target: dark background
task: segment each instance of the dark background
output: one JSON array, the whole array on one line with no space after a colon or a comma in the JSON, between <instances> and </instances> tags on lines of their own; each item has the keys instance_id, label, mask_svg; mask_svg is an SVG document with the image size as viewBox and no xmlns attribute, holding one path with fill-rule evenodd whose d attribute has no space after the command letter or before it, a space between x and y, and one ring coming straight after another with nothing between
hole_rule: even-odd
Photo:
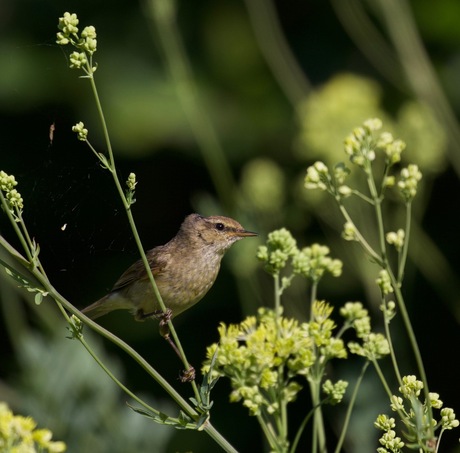
<instances>
[{"instance_id":1,"label":"dark background","mask_svg":"<svg viewBox=\"0 0 460 453\"><path fill-rule=\"evenodd\" d=\"M217 324L237 322L261 305L272 305L271 279L262 272L254 254L270 230L284 226L292 231L301 247L317 241L331 245L332 255L345 261L344 276L325 281L319 295L338 306L349 300L365 300L379 330L378 292L372 285L376 271L353 246L339 239L340 222L334 205L301 188L306 168L318 158L329 163L341 158L341 140L366 118L377 116L407 143L410 159L422 167L424 182L414 207L415 219L404 290L432 390L439 392L446 405L460 411L458 381L459 265L459 131L456 118L460 108L459 72L460 6L455 0L420 0L407 3L415 28L410 29L401 10L387 21L380 2L285 1L272 4L275 22L264 32L269 4L253 1L180 1L177 5L178 28L197 83L201 105L224 150L224 165L209 167L181 105L167 65L159 29L146 12L146 5L128 1L107 2L2 0L0 10L0 169L15 175L25 202L25 218L29 231L41 246L41 259L54 286L77 307L83 307L104 294L127 266L137 259L136 247L109 173L102 169L88 148L70 131L73 124L84 120L93 145L102 152L104 144L89 83L68 67L67 51L54 43L57 21L65 11L77 12L81 27L95 25L98 35L96 79L122 181L133 170L139 182L133 211L145 249L167 242L175 233L184 217L191 212L230 215L261 236L238 243L226 257L218 280L206 299L175 322L190 361L199 369L207 345L217 340ZM75 342L65 340L66 328L50 300L38 307L22 302L23 293L2 274L0 400L7 401L15 411L31 415L69 445L69 451L217 451L216 445L204 434L156 426L125 408L125 399ZM180 365L151 322L137 323L125 312L111 314L100 321L146 357L186 398L192 393L177 380ZM214 391L213 425L240 451L267 451L254 419L239 405L228 403L229 384L222 380ZM350 431L346 452L374 451L377 445L373 419L388 406L373 371L369 371ZM87 336L133 388L173 414L177 412L157 385L152 383L131 360L87 332ZM286 296L287 314L305 318L305 289L300 282ZM415 373L405 335L395 333L405 373ZM361 364L355 359L337 365L333 376L354 378ZM418 54L410 39L411 29L419 34L429 65L416 67ZM292 405L292 431L302 419L309 398L302 397ZM340 424L340 408L329 413L331 450ZM446 432L442 451L456 451L458 433ZM2 215L0 231L12 244L17 245L11 228ZM223 191L215 186L228 168L234 180ZM391 209L387 212L391 229L401 226L399 211ZM352 22L361 7L374 28L366 29L367 22ZM278 61L283 43L295 62ZM427 82L431 67L442 90ZM276 39L276 19L286 42ZM52 142L48 134L51 124L56 125ZM401 32L392 42L392 27Z\"/></svg>"}]
</instances>

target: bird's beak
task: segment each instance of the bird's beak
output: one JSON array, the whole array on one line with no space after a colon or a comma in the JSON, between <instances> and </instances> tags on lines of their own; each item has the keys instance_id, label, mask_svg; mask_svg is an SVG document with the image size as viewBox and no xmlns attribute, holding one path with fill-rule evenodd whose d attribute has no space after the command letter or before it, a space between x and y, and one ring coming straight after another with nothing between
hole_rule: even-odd
<instances>
[{"instance_id":1,"label":"bird's beak","mask_svg":"<svg viewBox=\"0 0 460 453\"><path fill-rule=\"evenodd\" d=\"M237 229L233 232L235 236L243 238L244 237L249 237L258 236L258 234L257 233L242 229Z\"/></svg>"}]
</instances>

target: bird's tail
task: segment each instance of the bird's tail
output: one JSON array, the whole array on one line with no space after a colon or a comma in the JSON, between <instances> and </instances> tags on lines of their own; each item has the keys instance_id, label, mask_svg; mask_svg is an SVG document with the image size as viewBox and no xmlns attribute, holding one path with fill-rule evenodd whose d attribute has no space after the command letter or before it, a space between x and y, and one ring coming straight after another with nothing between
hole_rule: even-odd
<instances>
[{"instance_id":1,"label":"bird's tail","mask_svg":"<svg viewBox=\"0 0 460 453\"><path fill-rule=\"evenodd\" d=\"M107 314L112 311L116 310L121 309L131 308L131 305L127 305L123 298L118 297L117 293L113 292L108 294L90 305L86 307L81 310L86 316L93 320Z\"/></svg>"}]
</instances>

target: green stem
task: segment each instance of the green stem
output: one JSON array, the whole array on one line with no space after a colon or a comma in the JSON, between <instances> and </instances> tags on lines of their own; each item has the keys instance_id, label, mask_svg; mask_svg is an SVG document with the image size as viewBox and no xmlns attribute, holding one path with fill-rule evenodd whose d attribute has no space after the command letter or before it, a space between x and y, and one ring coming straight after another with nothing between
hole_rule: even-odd
<instances>
[{"instance_id":1,"label":"green stem","mask_svg":"<svg viewBox=\"0 0 460 453\"><path fill-rule=\"evenodd\" d=\"M313 321L314 314L313 313L313 307L316 301L317 297L317 293L318 281L316 280L311 280L310 301L310 315L309 322Z\"/></svg>"},{"instance_id":2,"label":"green stem","mask_svg":"<svg viewBox=\"0 0 460 453\"><path fill-rule=\"evenodd\" d=\"M159 303L162 310L165 313L167 309L162 298L155 281L138 232L131 210L131 205L126 198L125 193L120 182L116 169L114 155L106 122L95 81L92 75L89 78L101 123L109 157L108 165L108 169L111 173L119 195L123 203L134 238L143 263L145 268L156 299ZM169 329L180 355L186 370L191 368L171 319L168 324ZM194 379L191 383L194 394L197 401L201 402L200 394Z\"/></svg>"},{"instance_id":3,"label":"green stem","mask_svg":"<svg viewBox=\"0 0 460 453\"><path fill-rule=\"evenodd\" d=\"M283 381L284 377L284 369L281 364L278 368L278 391L274 397L280 409L279 413L276 414L278 430L278 442L282 445L287 444L288 432L287 402L283 395L284 383ZM275 273L274 276L275 307L275 318L276 334L278 341L281 335L280 328L281 330L281 296L283 289L280 284L280 273Z\"/></svg>"},{"instance_id":4,"label":"green stem","mask_svg":"<svg viewBox=\"0 0 460 453\"><path fill-rule=\"evenodd\" d=\"M257 414L257 418L259 425L264 433L265 437L267 440L270 446L273 451L279 451L279 449L277 437L273 430L273 429L270 424L266 421L262 414Z\"/></svg>"},{"instance_id":5,"label":"green stem","mask_svg":"<svg viewBox=\"0 0 460 453\"><path fill-rule=\"evenodd\" d=\"M380 379L385 391L386 392L389 399L391 400L392 394L392 393L385 377L376 359L372 359L371 361Z\"/></svg>"},{"instance_id":6,"label":"green stem","mask_svg":"<svg viewBox=\"0 0 460 453\"><path fill-rule=\"evenodd\" d=\"M300 440L301 436L303 433L308 422L314 413L317 407L313 407L307 414L303 420L297 431L296 435L292 443L289 453L295 453L296 450Z\"/></svg>"},{"instance_id":7,"label":"green stem","mask_svg":"<svg viewBox=\"0 0 460 453\"><path fill-rule=\"evenodd\" d=\"M368 162L369 167L367 172L366 171L369 190L372 198L376 217L378 232L379 243L380 247L381 261L386 268L387 266L387 258L385 238L385 231L383 221L382 209L381 206L382 198L379 194L376 187L370 162Z\"/></svg>"},{"instance_id":8,"label":"green stem","mask_svg":"<svg viewBox=\"0 0 460 453\"><path fill-rule=\"evenodd\" d=\"M114 382L128 395L149 411L158 415L161 413L150 406L141 399L130 390L110 371L93 350L89 345L84 338L82 334L76 332L73 328L73 323L66 311L60 303L57 303L58 307L63 315L66 319L68 323L74 331L75 337L83 346L86 350L96 362L102 369L110 378Z\"/></svg>"},{"instance_id":9,"label":"green stem","mask_svg":"<svg viewBox=\"0 0 460 453\"><path fill-rule=\"evenodd\" d=\"M275 316L277 320L277 326L279 325L278 322L278 318L280 313L281 303L281 294L282 290L280 287L280 277L279 273L277 273L273 275L274 281L274 288Z\"/></svg>"},{"instance_id":10,"label":"green stem","mask_svg":"<svg viewBox=\"0 0 460 453\"><path fill-rule=\"evenodd\" d=\"M348 426L351 419L351 415L358 393L358 391L370 362L367 359L362 368L359 376L356 382L351 399L350 400L344 422L338 442L334 453L340 453L345 439L346 434L348 430Z\"/></svg>"},{"instance_id":11,"label":"green stem","mask_svg":"<svg viewBox=\"0 0 460 453\"><path fill-rule=\"evenodd\" d=\"M352 220L346 209L342 204L341 201L336 198L337 203L338 201L339 208L342 214L346 221L354 225L357 241L362 247L365 251L378 265L382 266L383 264L381 257L378 255L365 239L360 232Z\"/></svg>"},{"instance_id":12,"label":"green stem","mask_svg":"<svg viewBox=\"0 0 460 453\"><path fill-rule=\"evenodd\" d=\"M382 295L382 302L384 309L384 327L387 340L389 345L390 351L390 355L395 373L400 386L402 384L402 380L401 375L397 361L394 349L392 340L391 333L389 326L390 321L387 316L387 304L385 299Z\"/></svg>"},{"instance_id":13,"label":"green stem","mask_svg":"<svg viewBox=\"0 0 460 453\"><path fill-rule=\"evenodd\" d=\"M431 401L429 395L429 389L428 382L423 361L416 337L409 316L401 290L399 285L394 275L390 272L389 272L399 309L401 313L403 320L409 339L415 358L419 374L424 386L423 390L429 417L432 419L432 412Z\"/></svg>"},{"instance_id":14,"label":"green stem","mask_svg":"<svg viewBox=\"0 0 460 453\"><path fill-rule=\"evenodd\" d=\"M310 381L310 385L312 401L312 405L316 408L313 419L313 425L312 452L315 453L319 451L321 453L326 453L326 441L325 436L323 414L321 405L320 394L320 383L317 377L312 381Z\"/></svg>"},{"instance_id":15,"label":"green stem","mask_svg":"<svg viewBox=\"0 0 460 453\"><path fill-rule=\"evenodd\" d=\"M23 260L29 263L32 263L33 257L28 246L28 244L21 229L11 213L9 204L5 198L3 193L0 189L0 199L3 210L6 214L15 232L15 233L19 240L27 257L28 258Z\"/></svg>"},{"instance_id":16,"label":"green stem","mask_svg":"<svg viewBox=\"0 0 460 453\"><path fill-rule=\"evenodd\" d=\"M386 393L390 401L393 395L388 384L382 371L376 359L372 359L371 361L378 375ZM399 416L400 420L405 420L407 417L402 413L400 409L396 409Z\"/></svg>"},{"instance_id":17,"label":"green stem","mask_svg":"<svg viewBox=\"0 0 460 453\"><path fill-rule=\"evenodd\" d=\"M406 261L407 260L409 241L410 237L411 225L411 200L406 203L406 215L405 236L403 245L398 261L398 272L397 281L400 286L403 280Z\"/></svg>"}]
</instances>

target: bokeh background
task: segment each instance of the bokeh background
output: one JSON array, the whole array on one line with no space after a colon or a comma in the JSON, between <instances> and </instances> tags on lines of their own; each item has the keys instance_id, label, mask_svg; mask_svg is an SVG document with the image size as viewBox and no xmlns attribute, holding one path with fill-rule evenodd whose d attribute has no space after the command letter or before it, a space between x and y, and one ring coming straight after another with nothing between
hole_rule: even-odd
<instances>
[{"instance_id":1,"label":"bokeh background","mask_svg":"<svg viewBox=\"0 0 460 453\"><path fill-rule=\"evenodd\" d=\"M432 391L439 392L444 403L460 413L459 331L460 311L459 255L460 91L460 3L455 0L404 0L178 1L171 22L160 20L164 1L138 2L119 0L114 2L2 0L0 9L0 169L15 175L25 202L25 217L29 230L41 246L41 259L54 286L76 306L81 308L104 294L127 266L137 259L136 248L110 176L99 166L91 152L71 133L71 125L84 120L95 148L102 151L104 146L89 83L68 67L68 54L54 42L58 18L66 11L78 13L81 26L94 25L98 31L97 82L122 180L133 170L139 180L133 210L145 249L164 243L173 236L188 212L230 215L261 236L238 243L225 258L219 279L203 302L177 319L176 326L190 360L198 369L208 345L217 340L218 322L237 322L263 305L272 305L271 279L262 272L254 254L270 230L284 226L291 230L302 247L316 241L330 245L332 255L345 261L344 276L324 281L319 294L338 306L349 300L364 300L379 330L378 292L373 283L377 271L354 246L339 239L342 223L332 201L301 187L307 166L319 159L329 164L344 159L342 139L366 118L381 117L386 128L407 142L406 160L419 164L425 176L415 207L411 249L405 285L408 306L422 350ZM204 434L157 426L129 410L125 398L75 341L66 340L68 332L52 301L48 300L39 307L1 271L0 284L0 400L7 401L16 412L30 415L68 444L70 452L217 451L217 446ZM177 381L180 365L151 322L137 323L125 312L109 314L99 322L137 349L187 398L191 390ZM222 380L214 391L213 423L239 451L267 451L255 422L242 407L228 402L229 384ZM377 414L388 405L373 372L369 371L357 406L344 452L375 452L377 434L372 424ZM177 412L158 385L150 381L131 360L87 331L85 335L130 387L166 411ZM300 281L285 295L286 314L303 319L308 311L305 286ZM395 333L405 373L415 372L405 336ZM355 378L361 362L349 360L332 371L338 378ZM302 397L292 405L292 432L306 412L308 397ZM338 407L329 416L330 446L334 445L342 414ZM458 433L445 433L443 452L458 451ZM389 229L401 226L401 212L393 207L387 212ZM0 233L15 245L14 234L2 215ZM364 214L361 221L373 225Z\"/></svg>"}]
</instances>

